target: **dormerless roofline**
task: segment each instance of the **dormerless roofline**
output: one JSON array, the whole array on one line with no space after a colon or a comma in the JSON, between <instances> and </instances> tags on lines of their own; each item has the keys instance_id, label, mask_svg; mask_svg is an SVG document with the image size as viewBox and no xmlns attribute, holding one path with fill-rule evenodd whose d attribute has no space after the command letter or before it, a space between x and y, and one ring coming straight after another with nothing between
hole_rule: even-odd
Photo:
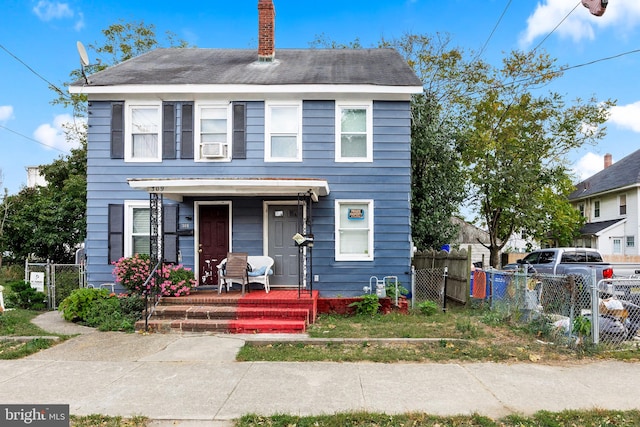
<instances>
[{"instance_id":1,"label":"dormerless roofline","mask_svg":"<svg viewBox=\"0 0 640 427\"><path fill-rule=\"evenodd\" d=\"M422 86L391 86L369 85L312 85L308 84L286 85L196 85L180 84L178 85L124 85L102 86L70 86L69 91L73 94L156 94L160 93L167 94L247 94L251 93L280 94L322 94L335 93L346 94L405 95L409 98L409 95L421 93L423 90Z\"/></svg>"}]
</instances>

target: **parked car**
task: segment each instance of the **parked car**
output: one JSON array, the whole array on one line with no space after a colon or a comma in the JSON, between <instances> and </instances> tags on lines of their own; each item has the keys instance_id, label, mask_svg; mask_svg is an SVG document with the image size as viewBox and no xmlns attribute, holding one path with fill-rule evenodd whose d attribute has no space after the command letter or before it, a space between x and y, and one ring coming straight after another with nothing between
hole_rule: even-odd
<instances>
[{"instance_id":1,"label":"parked car","mask_svg":"<svg viewBox=\"0 0 640 427\"><path fill-rule=\"evenodd\" d=\"M613 277L613 269L610 263L604 262L601 253L595 249L583 248L548 248L534 251L529 254L524 258L514 263L505 265L503 270L523 270L527 268L529 272L565 275L590 275L595 268L597 280L610 279Z\"/></svg>"}]
</instances>

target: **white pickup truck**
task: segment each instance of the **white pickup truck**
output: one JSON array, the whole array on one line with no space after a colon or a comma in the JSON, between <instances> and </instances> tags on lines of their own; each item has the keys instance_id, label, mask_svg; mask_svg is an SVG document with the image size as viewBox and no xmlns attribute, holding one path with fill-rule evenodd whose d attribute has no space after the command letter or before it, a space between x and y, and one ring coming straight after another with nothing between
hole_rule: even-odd
<instances>
[{"instance_id":1,"label":"white pickup truck","mask_svg":"<svg viewBox=\"0 0 640 427\"><path fill-rule=\"evenodd\" d=\"M604 262L602 257L598 250L587 248L548 248L534 251L529 254L523 259L517 261L517 264L510 264L504 269L515 269L519 266L529 268L538 273L556 274L563 275L591 275L595 268L597 280L608 279L613 278L613 269L610 263Z\"/></svg>"}]
</instances>

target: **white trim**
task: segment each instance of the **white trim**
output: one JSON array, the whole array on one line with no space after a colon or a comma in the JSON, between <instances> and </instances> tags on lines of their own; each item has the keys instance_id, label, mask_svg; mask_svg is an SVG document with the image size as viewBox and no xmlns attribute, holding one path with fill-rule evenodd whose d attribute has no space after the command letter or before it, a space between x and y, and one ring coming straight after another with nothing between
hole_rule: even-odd
<instances>
[{"instance_id":1,"label":"white trim","mask_svg":"<svg viewBox=\"0 0 640 427\"><path fill-rule=\"evenodd\" d=\"M291 206L297 205L297 200L286 200L284 201L271 200L267 201L263 201L263 255L268 255L268 232L269 220L268 211L269 207L274 205ZM303 227L306 227L306 222L307 208L306 203L303 202L303 216L302 221ZM303 272L306 273L307 266L306 259L306 247L304 247L302 256L303 264ZM306 274L303 274L303 288L306 288L307 284ZM283 238L287 239L287 235Z\"/></svg>"},{"instance_id":2,"label":"white trim","mask_svg":"<svg viewBox=\"0 0 640 427\"><path fill-rule=\"evenodd\" d=\"M127 162L143 163L154 162L162 162L162 138L163 132L162 109L162 102L158 101L126 101L125 105L124 142L124 161ZM157 157L139 158L134 158L132 155L132 126L133 122L132 115L132 109L137 108L153 107L157 109L157 117L156 115L158 129L157 138L157 153L158 151Z\"/></svg>"},{"instance_id":3,"label":"white trim","mask_svg":"<svg viewBox=\"0 0 640 427\"><path fill-rule=\"evenodd\" d=\"M232 145L232 112L231 103L228 101L201 101L194 104L194 136L193 140L194 148L194 162L227 162L231 161ZM201 155L201 116L203 108L226 108L226 142L225 142L227 150L226 156L219 158L203 158Z\"/></svg>"},{"instance_id":4,"label":"white trim","mask_svg":"<svg viewBox=\"0 0 640 427\"><path fill-rule=\"evenodd\" d=\"M335 261L374 261L374 199L336 199L334 206L335 230ZM344 254L340 253L340 207L344 204L364 204L368 205L368 211L364 221L366 221L369 232L367 246L368 244L368 253L363 255L351 254Z\"/></svg>"},{"instance_id":5,"label":"white trim","mask_svg":"<svg viewBox=\"0 0 640 427\"><path fill-rule=\"evenodd\" d=\"M126 180L131 188L161 194L170 199L181 202L185 196L295 196L300 193L311 192L312 201L318 202L318 196L327 196L330 191L327 180L304 178L297 179L273 178L257 179L209 178L131 178Z\"/></svg>"},{"instance_id":6,"label":"white trim","mask_svg":"<svg viewBox=\"0 0 640 427\"><path fill-rule=\"evenodd\" d=\"M302 144L302 113L303 103L299 100L293 100L291 101L266 101L264 115L265 113L264 134L264 162L301 162L303 149ZM272 157L271 152L271 107L296 107L297 118L296 149L296 157L292 158Z\"/></svg>"},{"instance_id":7,"label":"white trim","mask_svg":"<svg viewBox=\"0 0 640 427\"><path fill-rule=\"evenodd\" d=\"M158 84L142 85L84 86L70 86L68 91L72 94L156 94L160 93L171 94L256 94L260 93L267 94L278 94L282 93L297 94L331 94L336 93L404 95L406 99L410 99L410 95L423 93L423 86L399 86L356 84L337 84L317 85L311 84L275 85L227 84L174 84L168 85Z\"/></svg>"},{"instance_id":8,"label":"white trim","mask_svg":"<svg viewBox=\"0 0 640 427\"><path fill-rule=\"evenodd\" d=\"M200 270L199 253L199 239L200 217L200 207L207 205L228 205L228 218L229 222L228 237L229 239L228 244L229 252L232 252L232 240L233 242L232 233L232 201L195 201L194 204L194 269L197 278L201 274Z\"/></svg>"},{"instance_id":9,"label":"white trim","mask_svg":"<svg viewBox=\"0 0 640 427\"><path fill-rule=\"evenodd\" d=\"M335 162L373 162L373 101L365 102L356 102L336 101L335 106ZM365 133L366 137L366 157L342 157L341 152L341 110L346 108L357 109L364 109L366 113Z\"/></svg>"}]
</instances>

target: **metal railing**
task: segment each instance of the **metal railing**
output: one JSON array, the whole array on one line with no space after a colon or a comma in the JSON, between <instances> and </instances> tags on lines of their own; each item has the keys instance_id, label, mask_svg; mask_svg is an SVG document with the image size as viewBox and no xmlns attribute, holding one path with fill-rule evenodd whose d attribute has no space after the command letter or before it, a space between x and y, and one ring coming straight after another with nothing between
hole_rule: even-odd
<instances>
[{"instance_id":1,"label":"metal railing","mask_svg":"<svg viewBox=\"0 0 640 427\"><path fill-rule=\"evenodd\" d=\"M149 319L153 314L161 296L159 289L160 287L156 285L160 282L161 277L160 277L162 261L158 261L151 271L148 277L145 281L142 287L145 300L144 319L145 317L145 333L149 328Z\"/></svg>"}]
</instances>

